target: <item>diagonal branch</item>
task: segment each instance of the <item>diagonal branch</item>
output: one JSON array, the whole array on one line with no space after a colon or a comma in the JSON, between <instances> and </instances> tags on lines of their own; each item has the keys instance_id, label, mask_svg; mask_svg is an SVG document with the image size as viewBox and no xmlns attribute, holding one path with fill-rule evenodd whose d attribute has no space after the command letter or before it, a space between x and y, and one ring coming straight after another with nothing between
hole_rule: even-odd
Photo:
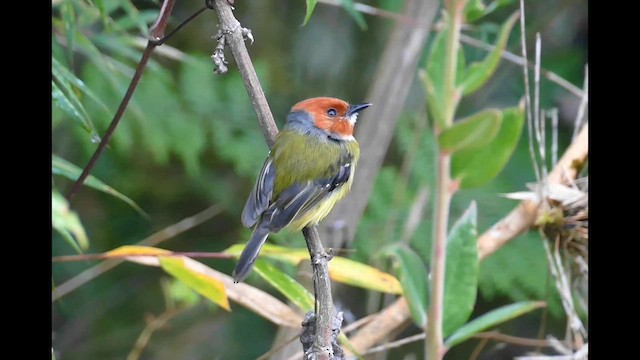
<instances>
[{"instance_id":1,"label":"diagonal branch","mask_svg":"<svg viewBox=\"0 0 640 360\"><path fill-rule=\"evenodd\" d=\"M135 72L128 88L106 132L94 153L78 178L67 193L66 197L69 202L82 185L104 151L122 117L137 86L150 57L156 47L160 45L157 41L163 38L165 29L174 6L175 0L165 0L162 6L157 19L151 28L147 45L137 66Z\"/></svg>"},{"instance_id":2,"label":"diagonal branch","mask_svg":"<svg viewBox=\"0 0 640 360\"><path fill-rule=\"evenodd\" d=\"M215 0L214 7L220 21L221 34L225 37L224 41L230 48L250 99L258 118L259 123L269 147L273 145L278 130L244 42L243 28L232 12L233 8L225 0ZM314 283L316 291L316 307L315 338L312 350L318 359L331 359L333 353L331 344L332 336L332 322L334 318L334 308L331 296L331 290L328 272L328 261L318 234L317 226L303 229L304 235L312 261Z\"/></svg>"}]
</instances>

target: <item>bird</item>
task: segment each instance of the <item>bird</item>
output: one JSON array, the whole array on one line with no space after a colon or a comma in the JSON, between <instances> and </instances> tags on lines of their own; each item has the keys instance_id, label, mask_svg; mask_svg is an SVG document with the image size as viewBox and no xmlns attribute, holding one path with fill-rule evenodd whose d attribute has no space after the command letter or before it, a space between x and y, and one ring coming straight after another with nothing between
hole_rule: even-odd
<instances>
[{"instance_id":1,"label":"bird","mask_svg":"<svg viewBox=\"0 0 640 360\"><path fill-rule=\"evenodd\" d=\"M372 105L368 103L351 105L342 99L330 97L315 97L298 102L290 109L285 126L276 136L274 143L263 165L252 190L247 199L241 215L242 224L248 228L253 228L252 235L241 253L233 273L234 284L243 281L249 274L269 234L277 232L284 228L299 231L308 226L316 225L329 214L334 205L348 194L354 179L355 170L360 154L359 146L353 134L355 124L360 112Z\"/></svg>"}]
</instances>

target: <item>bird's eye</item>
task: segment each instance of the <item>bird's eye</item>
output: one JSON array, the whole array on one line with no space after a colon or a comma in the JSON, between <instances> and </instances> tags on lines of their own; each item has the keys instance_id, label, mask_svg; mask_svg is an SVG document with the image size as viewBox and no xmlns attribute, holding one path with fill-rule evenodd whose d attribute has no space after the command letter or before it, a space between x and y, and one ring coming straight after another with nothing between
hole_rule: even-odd
<instances>
[{"instance_id":1,"label":"bird's eye","mask_svg":"<svg viewBox=\"0 0 640 360\"><path fill-rule=\"evenodd\" d=\"M337 115L337 113L336 109L332 108L331 108L327 110L327 114L328 116L333 117Z\"/></svg>"}]
</instances>

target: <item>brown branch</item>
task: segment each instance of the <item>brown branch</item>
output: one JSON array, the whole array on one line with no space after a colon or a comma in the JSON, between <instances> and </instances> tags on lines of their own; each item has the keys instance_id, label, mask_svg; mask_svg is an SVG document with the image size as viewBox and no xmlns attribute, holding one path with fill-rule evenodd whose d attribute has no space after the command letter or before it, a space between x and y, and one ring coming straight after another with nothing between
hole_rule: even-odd
<instances>
[{"instance_id":1,"label":"brown branch","mask_svg":"<svg viewBox=\"0 0 640 360\"><path fill-rule=\"evenodd\" d=\"M210 219L223 211L223 207L217 205L213 205L197 214L182 220L155 233L136 244L143 246L154 246L190 229ZM124 260L114 259L110 259L94 266L73 277L55 288L52 292L52 302L73 291L83 285L120 264Z\"/></svg>"},{"instance_id":2,"label":"brown branch","mask_svg":"<svg viewBox=\"0 0 640 360\"><path fill-rule=\"evenodd\" d=\"M66 195L69 202L82 185L104 151L122 117L137 86L150 57L154 50L160 44L156 42L162 38L170 15L171 15L175 0L165 0L158 15L157 20L150 29L149 39L147 45L137 66L135 72L127 90L111 122L100 143L79 177L74 183Z\"/></svg>"},{"instance_id":3,"label":"brown branch","mask_svg":"<svg viewBox=\"0 0 640 360\"><path fill-rule=\"evenodd\" d=\"M184 256L192 258L204 258L227 259L232 259L234 256L225 253L189 252L171 252L163 254L153 253L119 254L88 254L76 255L56 256L51 259L52 262L69 262L78 261L99 260L120 258L139 257L151 256L152 257L167 257Z\"/></svg>"},{"instance_id":4,"label":"brown branch","mask_svg":"<svg viewBox=\"0 0 640 360\"><path fill-rule=\"evenodd\" d=\"M233 14L231 6L225 0L215 0L214 7L220 22L220 33L224 38L224 43L229 46L236 63L251 102L258 117L258 120L267 144L272 147L278 130L244 42L244 36L248 31L242 28L240 23ZM316 307L315 340L312 348L316 359L330 359L333 352L331 347L332 333L332 324L334 316L334 308L331 296L331 290L328 272L328 259L321 242L316 227L311 227L303 230L311 258L314 272L314 282L316 289Z\"/></svg>"}]
</instances>

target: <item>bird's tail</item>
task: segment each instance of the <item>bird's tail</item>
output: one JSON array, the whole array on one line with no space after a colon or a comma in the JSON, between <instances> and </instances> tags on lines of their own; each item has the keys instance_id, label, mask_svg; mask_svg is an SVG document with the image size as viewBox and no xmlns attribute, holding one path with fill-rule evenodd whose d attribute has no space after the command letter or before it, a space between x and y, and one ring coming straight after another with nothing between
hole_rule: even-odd
<instances>
[{"instance_id":1,"label":"bird's tail","mask_svg":"<svg viewBox=\"0 0 640 360\"><path fill-rule=\"evenodd\" d=\"M251 237L242 252L233 273L234 282L237 283L243 281L249 273L253 267L254 263L257 258L262 247L265 242L269 232L268 228L259 223L255 228Z\"/></svg>"}]
</instances>

